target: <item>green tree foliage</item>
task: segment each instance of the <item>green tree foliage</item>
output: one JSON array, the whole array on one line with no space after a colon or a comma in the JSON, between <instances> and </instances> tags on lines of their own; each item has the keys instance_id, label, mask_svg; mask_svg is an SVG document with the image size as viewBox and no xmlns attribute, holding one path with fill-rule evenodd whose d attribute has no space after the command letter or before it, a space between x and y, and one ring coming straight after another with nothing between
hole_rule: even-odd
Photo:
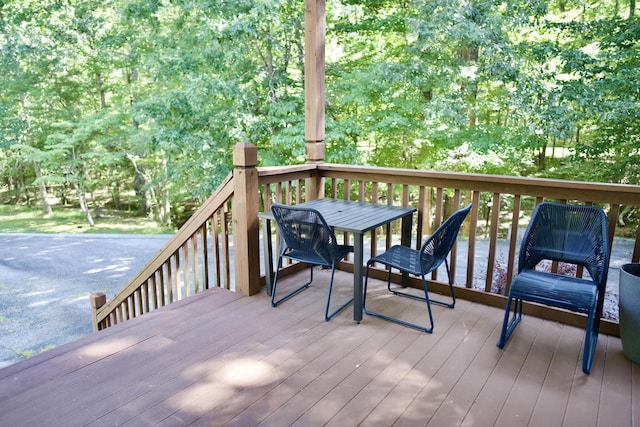
<instances>
[{"instance_id":1,"label":"green tree foliage","mask_svg":"<svg viewBox=\"0 0 640 427\"><path fill-rule=\"evenodd\" d=\"M0 7L0 177L16 199L35 203L34 192L44 206L52 196L84 203L88 221L92 222L90 207L98 208L93 193L107 193L117 208L123 193L136 193L142 214L153 215L167 224L186 214L213 191L230 170L233 144L250 140L259 147L263 166L304 162L304 1L287 0L179 0L165 3L155 0L5 0ZM327 0L327 56L326 161L373 165L572 178L633 183L640 183L639 54L640 25L634 0L608 0L597 3L563 1Z\"/></svg>"},{"instance_id":2,"label":"green tree foliage","mask_svg":"<svg viewBox=\"0 0 640 427\"><path fill-rule=\"evenodd\" d=\"M193 205L193 201L205 199L231 169L232 146L248 139L263 149L265 164L304 162L303 117L303 6L296 1L225 2L189 1L166 3L145 0L93 2L78 0L51 2L8 1L2 6L0 19L4 35L2 42L2 109L10 119L2 125L3 169L8 180L21 179L21 187L35 182L73 187L81 199L94 190L108 189L115 197L123 191L136 190L144 213L154 214L167 223L171 204ZM17 165L37 163L41 165L42 176L19 177Z\"/></svg>"}]
</instances>

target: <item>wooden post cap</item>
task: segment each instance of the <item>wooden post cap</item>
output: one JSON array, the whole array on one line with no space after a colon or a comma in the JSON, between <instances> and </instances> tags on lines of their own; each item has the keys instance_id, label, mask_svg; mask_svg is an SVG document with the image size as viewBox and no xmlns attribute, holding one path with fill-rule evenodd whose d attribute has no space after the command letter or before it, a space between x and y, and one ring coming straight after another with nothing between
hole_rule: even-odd
<instances>
[{"instance_id":1,"label":"wooden post cap","mask_svg":"<svg viewBox=\"0 0 640 427\"><path fill-rule=\"evenodd\" d=\"M235 167L252 167L257 165L257 147L251 143L245 142L235 144L233 152L233 162Z\"/></svg>"},{"instance_id":2,"label":"wooden post cap","mask_svg":"<svg viewBox=\"0 0 640 427\"><path fill-rule=\"evenodd\" d=\"M306 158L308 162L323 162L325 155L325 146L324 142L307 142L305 146Z\"/></svg>"},{"instance_id":3,"label":"wooden post cap","mask_svg":"<svg viewBox=\"0 0 640 427\"><path fill-rule=\"evenodd\" d=\"M91 305L93 309L98 309L105 305L107 301L107 298L105 293L101 292L94 292L90 294L90 299Z\"/></svg>"}]
</instances>

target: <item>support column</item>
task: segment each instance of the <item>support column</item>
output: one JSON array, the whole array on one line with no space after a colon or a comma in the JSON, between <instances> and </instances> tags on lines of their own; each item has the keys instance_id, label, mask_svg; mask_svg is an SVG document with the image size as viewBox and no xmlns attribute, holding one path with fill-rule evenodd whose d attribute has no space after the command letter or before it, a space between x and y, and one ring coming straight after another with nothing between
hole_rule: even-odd
<instances>
[{"instance_id":1,"label":"support column","mask_svg":"<svg viewBox=\"0 0 640 427\"><path fill-rule=\"evenodd\" d=\"M325 154L324 134L325 122L325 44L326 22L326 5L325 0L305 0L305 133L306 147L305 147L307 163L318 163L323 161ZM306 200L312 200L323 196L323 183L320 178L315 177L306 180Z\"/></svg>"},{"instance_id":2,"label":"support column","mask_svg":"<svg viewBox=\"0 0 640 427\"><path fill-rule=\"evenodd\" d=\"M259 207L257 161L257 149L252 143L238 143L234 148L233 157L234 167L234 193L232 205L233 221L235 280L236 290L246 295L252 295L260 292L259 237L259 222L258 217Z\"/></svg>"}]
</instances>

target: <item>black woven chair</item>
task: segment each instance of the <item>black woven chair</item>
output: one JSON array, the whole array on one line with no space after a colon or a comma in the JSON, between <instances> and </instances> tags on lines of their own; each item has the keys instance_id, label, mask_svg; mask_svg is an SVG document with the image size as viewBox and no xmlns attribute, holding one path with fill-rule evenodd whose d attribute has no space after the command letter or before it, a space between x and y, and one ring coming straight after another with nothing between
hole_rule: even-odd
<instances>
[{"instance_id":1,"label":"black woven chair","mask_svg":"<svg viewBox=\"0 0 640 427\"><path fill-rule=\"evenodd\" d=\"M423 244L419 251L406 246L398 245L392 247L385 252L372 258L367 262L363 301L363 310L367 314L417 329L429 333L433 332L433 318L430 303L435 303L453 309L455 305L455 295L447 258L455 242L462 223L473 205L469 204L464 208L457 211L448 218ZM395 295L421 300L426 302L429 320L429 326L423 326L402 320L377 312L366 309L366 301L368 284L369 268L374 263L378 263L388 266L388 274L387 289ZM446 268L450 290L451 302L446 302L430 299L427 288L426 275L437 269L443 262ZM393 267L401 272L421 277L424 293L424 297L401 291L397 287L391 288L391 271Z\"/></svg>"},{"instance_id":2,"label":"black woven chair","mask_svg":"<svg viewBox=\"0 0 640 427\"><path fill-rule=\"evenodd\" d=\"M591 206L581 206L544 202L536 207L522 241L519 257L518 273L512 281L506 306L500 339L496 345L500 348L504 348L505 343L522 318L523 301L529 301L585 314L587 320L582 369L584 373L589 374L597 342L600 320L602 314L609 263L609 252L607 232L607 219L605 213L599 208ZM580 278L534 269L541 260L557 261L582 266L588 271L590 278ZM513 315L509 318L513 300Z\"/></svg>"},{"instance_id":3,"label":"black woven chair","mask_svg":"<svg viewBox=\"0 0 640 427\"><path fill-rule=\"evenodd\" d=\"M332 271L325 312L325 321L329 320L353 302L353 297L329 314L335 268L339 261L346 257L348 253L353 251L353 246L337 244L335 236L332 230L319 212L313 209L277 204L273 204L271 208L281 237L281 249L279 253L277 266L273 283L271 300L273 308L310 286L313 280L313 270L314 266L330 267ZM283 258L299 261L310 265L310 280L277 300L276 293L279 269Z\"/></svg>"}]
</instances>

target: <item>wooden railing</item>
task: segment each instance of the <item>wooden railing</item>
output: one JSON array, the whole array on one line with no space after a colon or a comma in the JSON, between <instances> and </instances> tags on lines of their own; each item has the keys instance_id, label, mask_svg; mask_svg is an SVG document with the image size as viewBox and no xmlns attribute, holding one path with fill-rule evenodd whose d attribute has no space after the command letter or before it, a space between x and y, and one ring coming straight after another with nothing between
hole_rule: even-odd
<instances>
[{"instance_id":1,"label":"wooden railing","mask_svg":"<svg viewBox=\"0 0 640 427\"><path fill-rule=\"evenodd\" d=\"M459 241L452 253L451 270L459 286L456 292L462 298L504 308L506 294L517 267L518 235L526 226L534 206L544 200L581 204L597 204L605 209L609 220L609 245L613 250L619 241L613 239L621 219L622 207L640 207L640 186L580 182L544 179L354 166L321 163L294 168L259 169L262 203L265 210L274 202L293 204L307 201L306 193L321 197L330 197L415 207L417 211L412 244L417 248L434 229L455 210L469 202L473 203L473 208L462 229ZM584 325L584 317L575 314L535 305L527 305L526 312L575 325ZM371 232L371 256L375 255L381 246L387 248L394 243L394 230L388 228ZM624 252L624 262L637 262L640 257L640 227L630 231L634 249ZM603 321L602 332L618 335L617 312ZM446 292L445 284L438 280L438 272L433 273L431 285L435 292ZM610 280L617 283L618 269L613 264L609 274ZM610 299L615 299L617 293L614 285L610 291ZM387 273L379 269L374 275L381 278ZM350 270L354 266L342 263L342 269ZM552 271L557 270L557 263L549 266ZM420 286L415 278L412 285ZM579 267L576 274L583 275ZM617 304L617 300L608 302Z\"/></svg>"},{"instance_id":2,"label":"wooden railing","mask_svg":"<svg viewBox=\"0 0 640 427\"><path fill-rule=\"evenodd\" d=\"M230 245L231 205L233 193L233 177L231 173L216 191L185 224L179 231L133 279L108 302L104 293L92 293L91 299L94 332L103 329L188 297L214 286L228 289L232 288Z\"/></svg>"},{"instance_id":3,"label":"wooden railing","mask_svg":"<svg viewBox=\"0 0 640 427\"><path fill-rule=\"evenodd\" d=\"M472 174L437 172L315 163L296 166L252 168L251 162L236 170L153 260L115 297L106 304L104 296L93 298L94 328L100 329L152 310L210 286L234 287L249 295L259 291L265 279L255 272L259 235L257 213L270 207L273 202L295 204L321 197L331 197L415 207L418 211L414 221L412 246L419 247L423 239L456 209L469 202L473 203L473 208L463 227L450 264L457 286L456 295L461 298L504 308L506 291L517 268L518 232L526 226L533 207L543 199L580 204L596 204L604 208L609 218L610 246L615 249L618 242L614 235L622 219L621 212L629 207L640 207L640 186L579 182ZM576 325L583 325L584 319L579 315L529 304L524 310L536 315ZM372 232L370 236L371 256L395 243L399 232L390 226ZM632 248L622 255L623 262L637 262L640 257L640 227L631 231ZM434 272L430 285L434 292L445 291L442 273ZM602 323L602 332L618 335L618 326L615 317ZM300 269L295 263L284 268L281 274L291 274ZM339 267L351 272L354 265L348 260ZM617 269L613 265L608 276L617 280ZM384 271L377 268L373 276L383 277ZM236 257L230 253L232 233ZM246 273L243 277L234 276L230 271ZM243 191L247 200L237 200ZM232 202L239 208L229 209Z\"/></svg>"}]
</instances>

